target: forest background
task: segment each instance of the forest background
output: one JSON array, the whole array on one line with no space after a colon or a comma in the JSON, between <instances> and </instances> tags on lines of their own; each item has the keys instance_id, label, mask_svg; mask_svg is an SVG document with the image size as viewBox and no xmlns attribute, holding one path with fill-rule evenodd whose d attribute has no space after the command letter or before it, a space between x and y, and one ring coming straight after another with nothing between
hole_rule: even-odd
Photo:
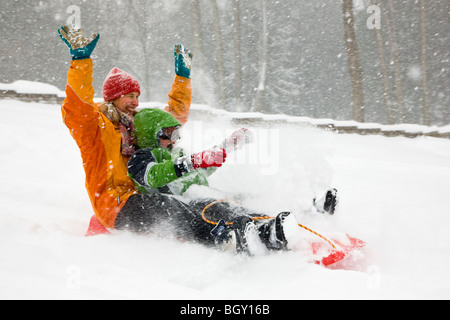
<instances>
[{"instance_id":1,"label":"forest background","mask_svg":"<svg viewBox=\"0 0 450 320\"><path fill-rule=\"evenodd\" d=\"M100 98L103 80L111 68L118 67L134 75L141 84L142 94L140 100L165 102L174 76L173 45L180 42L194 53L193 68L193 102L231 111L272 113L388 124L411 123L430 125L450 125L450 20L449 16L450 4L448 0L233 0L91 0L87 1L59 0L26 1L21 0L3 0L0 9L0 82L9 83L19 80L41 81L64 89L70 56L67 48L58 37L57 30L63 24L72 23L82 28L88 36L96 32L102 34L94 54L94 85L96 96Z\"/></svg>"}]
</instances>

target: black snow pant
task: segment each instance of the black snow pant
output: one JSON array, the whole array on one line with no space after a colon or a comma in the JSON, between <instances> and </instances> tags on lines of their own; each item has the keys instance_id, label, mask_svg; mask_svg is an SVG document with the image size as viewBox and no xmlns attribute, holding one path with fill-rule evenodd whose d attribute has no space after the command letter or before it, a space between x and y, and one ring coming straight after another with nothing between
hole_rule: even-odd
<instances>
[{"instance_id":1,"label":"black snow pant","mask_svg":"<svg viewBox=\"0 0 450 320\"><path fill-rule=\"evenodd\" d=\"M131 196L120 212L115 223L115 228L121 230L128 230L138 233L161 233L165 235L170 234L175 237L208 245L214 245L214 239L210 232L215 226L214 222L222 220L226 222L231 222L242 217L260 217L264 215L254 213L243 207L227 202L215 202L217 199L207 199L195 200L188 203L181 201L172 195L161 193L151 193L147 194L139 194ZM213 204L205 211L205 217L208 221L202 217L202 212L209 204Z\"/></svg>"}]
</instances>

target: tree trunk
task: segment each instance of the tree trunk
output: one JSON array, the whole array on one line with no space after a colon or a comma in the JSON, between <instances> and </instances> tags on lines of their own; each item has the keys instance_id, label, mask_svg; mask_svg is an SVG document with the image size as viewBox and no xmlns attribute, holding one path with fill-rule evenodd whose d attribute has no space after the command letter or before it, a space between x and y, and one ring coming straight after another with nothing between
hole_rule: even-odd
<instances>
[{"instance_id":1,"label":"tree trunk","mask_svg":"<svg viewBox=\"0 0 450 320\"><path fill-rule=\"evenodd\" d=\"M233 35L234 47L235 55L234 53L235 63L235 95L238 111L242 111L242 97L243 93L242 88L243 84L242 77L242 65L241 48L240 39L241 35L240 20L240 11L239 0L232 0L233 7L234 23Z\"/></svg>"},{"instance_id":2,"label":"tree trunk","mask_svg":"<svg viewBox=\"0 0 450 320\"><path fill-rule=\"evenodd\" d=\"M393 0L388 0L389 8L389 13L390 14L386 13L385 18L391 51L391 55L392 63L394 67L394 82L396 97L396 106L398 118L398 122L402 123L404 119L404 105L403 90L402 77L399 62L399 52L395 35L394 24L395 19L394 14ZM385 12L382 1L380 3L382 12Z\"/></svg>"},{"instance_id":3,"label":"tree trunk","mask_svg":"<svg viewBox=\"0 0 450 320\"><path fill-rule=\"evenodd\" d=\"M259 51L260 63L260 71L258 87L255 90L255 97L253 101L252 111L258 112L262 112L267 109L266 106L266 85L267 79L268 57L268 39L269 35L268 32L267 11L266 7L265 0L261 0L262 22L262 37L261 50Z\"/></svg>"},{"instance_id":4,"label":"tree trunk","mask_svg":"<svg viewBox=\"0 0 450 320\"><path fill-rule=\"evenodd\" d=\"M203 69L204 60L203 55L204 54L203 47L203 37L202 33L201 20L200 5L199 0L191 0L191 9L193 20L192 18L194 33L194 49L196 64L199 69Z\"/></svg>"},{"instance_id":5,"label":"tree trunk","mask_svg":"<svg viewBox=\"0 0 450 320\"><path fill-rule=\"evenodd\" d=\"M344 22L345 40L347 51L348 60L353 92L353 120L360 122L364 122L364 109L363 86L362 68L360 61L359 52L356 40L356 36L354 27L353 0L343 0L343 12Z\"/></svg>"},{"instance_id":6,"label":"tree trunk","mask_svg":"<svg viewBox=\"0 0 450 320\"><path fill-rule=\"evenodd\" d=\"M423 124L428 126L430 125L429 112L429 96L428 89L427 68L428 70L427 63L427 49L426 26L426 9L425 0L419 0L420 11L421 31L421 54L422 78L423 96L422 100Z\"/></svg>"},{"instance_id":7,"label":"tree trunk","mask_svg":"<svg viewBox=\"0 0 450 320\"><path fill-rule=\"evenodd\" d=\"M391 90L390 85L388 68L386 64L386 59L385 54L383 37L380 28L374 28L375 32L378 51L381 70L383 85L384 90L383 95L385 106L387 123L390 125L394 124L394 121L392 113L392 107ZM371 3L375 5L374 0Z\"/></svg>"},{"instance_id":8,"label":"tree trunk","mask_svg":"<svg viewBox=\"0 0 450 320\"><path fill-rule=\"evenodd\" d=\"M130 13L126 16L131 16L138 21L140 21L140 27L141 31L134 36L140 48L140 53L145 59L143 62L143 70L139 70L132 64L121 61L121 64L127 67L129 73L133 74L135 76L140 77L140 82L141 88L145 88L142 93L141 99L152 100L152 93L150 84L151 82L151 67L148 62L152 60L152 53L149 49L148 40L148 36L151 32L150 21L150 10L148 7L150 4L144 1L137 2L133 0L129 0L129 5L126 6Z\"/></svg>"},{"instance_id":9,"label":"tree trunk","mask_svg":"<svg viewBox=\"0 0 450 320\"><path fill-rule=\"evenodd\" d=\"M219 98L218 105L224 109L228 109L227 104L225 98L225 82L224 67L223 50L221 30L220 24L219 11L217 5L217 0L211 0L214 21L215 37L216 56L218 75L218 86Z\"/></svg>"}]
</instances>

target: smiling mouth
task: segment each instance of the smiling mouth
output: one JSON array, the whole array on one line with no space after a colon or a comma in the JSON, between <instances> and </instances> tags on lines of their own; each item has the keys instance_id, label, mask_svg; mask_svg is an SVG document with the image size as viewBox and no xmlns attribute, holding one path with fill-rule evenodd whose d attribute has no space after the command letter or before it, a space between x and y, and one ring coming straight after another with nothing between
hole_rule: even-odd
<instances>
[{"instance_id":1,"label":"smiling mouth","mask_svg":"<svg viewBox=\"0 0 450 320\"><path fill-rule=\"evenodd\" d=\"M127 106L125 109L131 112L134 112L137 107L138 106Z\"/></svg>"}]
</instances>

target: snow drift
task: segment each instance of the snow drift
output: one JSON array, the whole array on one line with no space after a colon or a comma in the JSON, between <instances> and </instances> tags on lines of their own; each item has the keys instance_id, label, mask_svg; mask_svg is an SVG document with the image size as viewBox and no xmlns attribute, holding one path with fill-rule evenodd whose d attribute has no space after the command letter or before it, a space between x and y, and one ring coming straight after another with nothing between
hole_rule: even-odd
<instances>
[{"instance_id":1,"label":"snow drift","mask_svg":"<svg viewBox=\"0 0 450 320\"><path fill-rule=\"evenodd\" d=\"M211 190L193 189L189 196L207 192L219 198L241 193L242 204L271 215L282 211L292 211L301 223L326 236L339 232L346 232L367 242L365 248L335 268L325 268L311 263L306 256L296 252L282 252L253 257L240 256L205 248L199 245L156 236L139 236L123 232L84 238L92 211L84 185L84 174L78 148L63 124L59 105L0 100L1 119L0 196L0 299L446 299L450 298L450 245L448 197L450 176L450 140L427 137L412 139L375 136L340 135L308 126L293 125L274 125L270 127L250 127L257 137L255 142L230 157L226 165L211 178ZM185 138L181 143L186 149L194 151L214 145L234 129L227 115L213 119L192 118L183 130ZM311 199L330 186L336 187L340 194L340 205L335 216L316 215L311 210Z\"/></svg>"}]
</instances>

